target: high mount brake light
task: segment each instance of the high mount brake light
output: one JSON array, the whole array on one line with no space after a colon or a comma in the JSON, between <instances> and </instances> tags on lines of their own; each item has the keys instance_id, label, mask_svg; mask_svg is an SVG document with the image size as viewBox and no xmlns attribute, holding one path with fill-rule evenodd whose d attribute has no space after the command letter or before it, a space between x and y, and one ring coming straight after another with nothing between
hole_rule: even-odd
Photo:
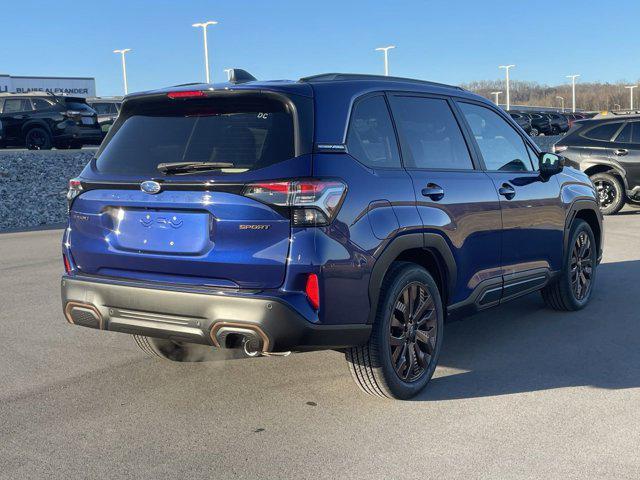
<instances>
[{"instance_id":1,"label":"high mount brake light","mask_svg":"<svg viewBox=\"0 0 640 480\"><path fill-rule=\"evenodd\" d=\"M244 190L244 195L267 204L283 207L291 207L293 225L303 227L328 225L332 221L339 209L346 192L346 186L343 182L335 180L303 180L299 181L288 181L258 182L247 185Z\"/></svg>"},{"instance_id":2,"label":"high mount brake light","mask_svg":"<svg viewBox=\"0 0 640 480\"><path fill-rule=\"evenodd\" d=\"M201 97L205 95L206 94L202 91L177 91L173 92L170 92L167 94L168 98L174 99L185 98Z\"/></svg>"}]
</instances>

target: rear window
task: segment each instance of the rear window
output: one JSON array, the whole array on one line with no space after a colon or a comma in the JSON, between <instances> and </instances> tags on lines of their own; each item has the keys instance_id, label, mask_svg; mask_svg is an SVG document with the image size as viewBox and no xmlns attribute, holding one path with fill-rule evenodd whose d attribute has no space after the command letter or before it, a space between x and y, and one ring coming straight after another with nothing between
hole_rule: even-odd
<instances>
[{"instance_id":1,"label":"rear window","mask_svg":"<svg viewBox=\"0 0 640 480\"><path fill-rule=\"evenodd\" d=\"M161 163L184 162L218 162L233 163L233 168L221 169L222 173L234 173L266 167L295 156L295 148L293 118L287 104L264 97L248 97L242 98L216 97L200 99L151 101L141 102L136 106L125 107L124 116L119 117L96 161L97 170L104 173L158 174L157 165Z\"/></svg>"},{"instance_id":2,"label":"rear window","mask_svg":"<svg viewBox=\"0 0 640 480\"><path fill-rule=\"evenodd\" d=\"M64 101L65 105L69 110L82 111L92 111L92 109L87 103L75 101Z\"/></svg>"},{"instance_id":3,"label":"rear window","mask_svg":"<svg viewBox=\"0 0 640 480\"><path fill-rule=\"evenodd\" d=\"M610 141L613 136L621 126L623 122L614 122L612 123L606 123L592 128L585 132L583 136L590 139L604 141Z\"/></svg>"}]
</instances>

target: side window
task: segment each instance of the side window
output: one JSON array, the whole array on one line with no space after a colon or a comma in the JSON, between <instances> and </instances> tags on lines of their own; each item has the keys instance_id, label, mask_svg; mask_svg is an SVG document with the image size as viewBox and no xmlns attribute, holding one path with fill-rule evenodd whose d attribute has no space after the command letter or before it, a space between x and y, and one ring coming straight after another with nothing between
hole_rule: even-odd
<instances>
[{"instance_id":1,"label":"side window","mask_svg":"<svg viewBox=\"0 0 640 480\"><path fill-rule=\"evenodd\" d=\"M398 130L404 160L407 168L469 170L474 169L468 148L458 124L446 100L442 99L419 97L399 97L392 97L392 107Z\"/></svg>"},{"instance_id":2,"label":"side window","mask_svg":"<svg viewBox=\"0 0 640 480\"><path fill-rule=\"evenodd\" d=\"M501 116L488 108L473 104L460 102L459 105L475 138L482 155L487 170L494 171L534 171L523 139Z\"/></svg>"},{"instance_id":3,"label":"side window","mask_svg":"<svg viewBox=\"0 0 640 480\"><path fill-rule=\"evenodd\" d=\"M631 122L630 125L633 125L633 130L631 139L631 143L638 144L640 144L640 122Z\"/></svg>"},{"instance_id":4,"label":"side window","mask_svg":"<svg viewBox=\"0 0 640 480\"><path fill-rule=\"evenodd\" d=\"M616 142L625 143L629 143L631 142L632 134L632 123L627 123L623 129L618 134L614 140Z\"/></svg>"},{"instance_id":5,"label":"side window","mask_svg":"<svg viewBox=\"0 0 640 480\"><path fill-rule=\"evenodd\" d=\"M623 122L613 122L611 123L606 123L592 128L584 133L583 136L590 139L604 141L610 141L613 136L621 126Z\"/></svg>"},{"instance_id":6,"label":"side window","mask_svg":"<svg viewBox=\"0 0 640 480\"><path fill-rule=\"evenodd\" d=\"M538 153L531 148L527 143L526 147L529 154L529 157L533 166L534 171L538 171L539 169L539 158Z\"/></svg>"},{"instance_id":7,"label":"side window","mask_svg":"<svg viewBox=\"0 0 640 480\"><path fill-rule=\"evenodd\" d=\"M44 99L40 98L33 98L32 101L33 106L35 110L40 110L49 109L52 105L50 102Z\"/></svg>"},{"instance_id":8,"label":"side window","mask_svg":"<svg viewBox=\"0 0 640 480\"><path fill-rule=\"evenodd\" d=\"M31 105L28 99L12 98L6 98L4 106L3 113L8 114L6 113L11 113L27 111L31 111L32 109Z\"/></svg>"},{"instance_id":9,"label":"side window","mask_svg":"<svg viewBox=\"0 0 640 480\"><path fill-rule=\"evenodd\" d=\"M360 101L356 104L352 113L347 139L347 146L349 153L362 163L371 168L400 168L400 162L395 135L386 102L383 96L373 96Z\"/></svg>"}]
</instances>

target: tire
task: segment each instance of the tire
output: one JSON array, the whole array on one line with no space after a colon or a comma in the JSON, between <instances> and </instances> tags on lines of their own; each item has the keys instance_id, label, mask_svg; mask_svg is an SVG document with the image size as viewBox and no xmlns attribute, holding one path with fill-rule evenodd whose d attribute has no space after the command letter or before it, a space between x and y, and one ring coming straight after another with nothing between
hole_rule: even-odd
<instances>
[{"instance_id":1,"label":"tire","mask_svg":"<svg viewBox=\"0 0 640 480\"><path fill-rule=\"evenodd\" d=\"M363 392L373 396L400 399L409 399L424 389L434 373L442 345L444 316L440 293L435 282L430 274L420 266L406 262L394 262L386 275L381 288L378 308L370 339L366 345L348 348L345 354L353 379ZM404 315L407 310L398 308L402 305L412 305L413 315ZM410 297L415 299L412 303L406 302ZM397 361L394 365L392 354ZM395 340L391 340L392 333Z\"/></svg>"},{"instance_id":2,"label":"tire","mask_svg":"<svg viewBox=\"0 0 640 480\"><path fill-rule=\"evenodd\" d=\"M611 215L615 214L621 210L625 203L624 186L618 177L609 173L598 173L589 177L596 188L601 212L605 215Z\"/></svg>"},{"instance_id":3,"label":"tire","mask_svg":"<svg viewBox=\"0 0 640 480\"><path fill-rule=\"evenodd\" d=\"M575 311L584 308L591 298L596 279L597 261L597 246L593 232L589 224L582 220L576 219L573 224L571 229L566 257L563 261L563 268L561 274L550 284L544 287L541 291L544 302L550 308L561 311ZM576 291L574 277L581 283L581 274L588 283L578 294ZM588 242L584 255L580 254L585 238ZM580 262L576 262L576 258L580 258ZM578 257L574 256L578 252Z\"/></svg>"},{"instance_id":4,"label":"tire","mask_svg":"<svg viewBox=\"0 0 640 480\"><path fill-rule=\"evenodd\" d=\"M32 150L48 150L52 148L52 142L50 134L45 129L38 127L30 129L26 132L25 137L25 145L27 149Z\"/></svg>"},{"instance_id":5,"label":"tire","mask_svg":"<svg viewBox=\"0 0 640 480\"><path fill-rule=\"evenodd\" d=\"M135 342L141 350L151 358L177 362L202 362L211 360L216 348L204 345L179 342L171 340L161 339L137 335L133 335Z\"/></svg>"}]
</instances>

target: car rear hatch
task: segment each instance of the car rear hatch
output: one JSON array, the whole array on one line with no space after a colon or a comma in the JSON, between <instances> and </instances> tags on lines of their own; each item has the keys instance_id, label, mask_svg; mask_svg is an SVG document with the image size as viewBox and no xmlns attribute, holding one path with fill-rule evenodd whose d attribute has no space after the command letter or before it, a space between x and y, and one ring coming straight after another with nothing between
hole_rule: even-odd
<instances>
[{"instance_id":1,"label":"car rear hatch","mask_svg":"<svg viewBox=\"0 0 640 480\"><path fill-rule=\"evenodd\" d=\"M61 102L66 109L63 113L67 118L75 123L79 128L96 128L98 123L97 118L97 112L86 103L85 99L78 97L60 97L59 101Z\"/></svg>"},{"instance_id":2,"label":"car rear hatch","mask_svg":"<svg viewBox=\"0 0 640 480\"><path fill-rule=\"evenodd\" d=\"M94 159L83 171L76 197L71 204L68 243L72 262L81 273L152 281L235 288L265 289L280 287L284 279L291 235L290 215L286 209L271 205L246 195L247 186L274 179L307 177L311 175L312 98L264 91L241 90L237 91L186 91L139 96L125 101L120 115Z\"/></svg>"}]
</instances>

